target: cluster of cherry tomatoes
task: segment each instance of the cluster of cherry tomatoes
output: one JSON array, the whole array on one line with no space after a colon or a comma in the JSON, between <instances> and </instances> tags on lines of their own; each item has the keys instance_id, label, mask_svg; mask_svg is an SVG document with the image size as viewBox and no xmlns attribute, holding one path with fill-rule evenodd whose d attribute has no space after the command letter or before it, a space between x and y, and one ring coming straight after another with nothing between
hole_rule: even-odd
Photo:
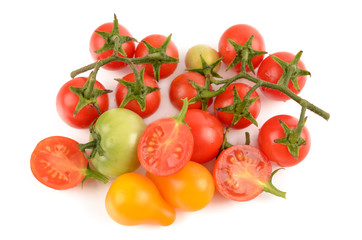
<instances>
[{"instance_id":1,"label":"cluster of cherry tomatoes","mask_svg":"<svg viewBox=\"0 0 362 240\"><path fill-rule=\"evenodd\" d=\"M237 201L249 201L264 191L285 198L285 192L279 190L271 182L273 173L271 161L282 167L295 166L307 156L310 146L310 137L303 118L308 105L301 101L302 111L299 119L288 115L278 115L271 118L259 129L258 148L247 144L233 146L227 142L226 133L229 128L242 129L252 124L257 125L257 118L261 109L259 96L255 90L260 87L265 95L275 100L285 101L298 94L305 84L307 72L299 54L295 55L287 52L278 52L265 58L265 45L261 34L253 27L243 24L235 25L226 30L220 38L218 51L206 45L196 45L187 52L185 62L188 70L172 79L169 78L176 69L179 55L176 45L171 41L171 37L156 34L145 37L137 46L131 34L115 18L114 22L101 25L92 33L90 41L90 53L96 62L78 70L74 75L93 69L88 77L75 77L63 85L58 94L56 104L59 115L68 125L77 128L90 128L89 143L80 144L68 137L54 136L44 139L37 145L31 157L31 169L35 177L46 186L56 189L68 189L76 186L88 178L94 178L107 183L110 178L114 178L106 197L105 203L108 214L117 222L124 225L134 225L151 222L166 226L174 222L176 215L175 209L194 211L204 208L211 200L216 188L224 197ZM99 67L109 70L118 70L129 66L133 72L117 80L119 84L115 90L115 100L119 108L109 109L108 91L96 78ZM159 107L161 98L158 81L170 81L169 98L174 107L180 110L176 117L161 117L148 125L142 120L154 114ZM234 78L224 79L217 73L223 61L236 74ZM253 86L235 81L244 77L257 83ZM213 171L209 171L203 164L215 160ZM145 175L134 172L141 165L146 171ZM213 103L213 111L207 110ZM216 85L222 86L214 91Z\"/></svg>"}]
</instances>

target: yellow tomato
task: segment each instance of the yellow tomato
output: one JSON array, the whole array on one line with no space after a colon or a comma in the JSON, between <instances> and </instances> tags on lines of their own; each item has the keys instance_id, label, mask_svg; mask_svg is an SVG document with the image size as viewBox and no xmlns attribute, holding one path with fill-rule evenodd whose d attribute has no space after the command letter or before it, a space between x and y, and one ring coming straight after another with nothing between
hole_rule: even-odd
<instances>
[{"instance_id":1,"label":"yellow tomato","mask_svg":"<svg viewBox=\"0 0 362 240\"><path fill-rule=\"evenodd\" d=\"M202 68L202 65L200 55L202 56L206 63L210 65L214 63L219 57L219 55L217 51L211 47L207 45L203 44L199 44L190 48L187 52L185 58L185 64L187 69ZM214 69L215 72L219 72L218 71L220 67L220 64L218 64Z\"/></svg>"},{"instance_id":2,"label":"yellow tomato","mask_svg":"<svg viewBox=\"0 0 362 240\"><path fill-rule=\"evenodd\" d=\"M152 223L166 226L172 224L175 220L175 209L171 206L161 197L160 193L154 183L146 177L140 174L132 172L133 173L127 173L120 176L113 182L106 196L105 205L106 205L106 209L110 217L119 224L130 226L131 225L136 225L146 223Z\"/></svg>"},{"instance_id":3,"label":"yellow tomato","mask_svg":"<svg viewBox=\"0 0 362 240\"><path fill-rule=\"evenodd\" d=\"M214 194L214 182L211 173L202 165L191 160L181 171L169 176L157 176L148 172L146 174L156 185L164 199L174 207L186 211L196 211L205 207L211 200Z\"/></svg>"}]
</instances>

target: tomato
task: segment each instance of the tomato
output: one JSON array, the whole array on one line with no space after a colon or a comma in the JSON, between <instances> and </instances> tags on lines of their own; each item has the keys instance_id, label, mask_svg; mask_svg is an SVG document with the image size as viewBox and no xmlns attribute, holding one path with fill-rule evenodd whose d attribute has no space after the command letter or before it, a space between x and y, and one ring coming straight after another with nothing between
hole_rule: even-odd
<instances>
[{"instance_id":1,"label":"tomato","mask_svg":"<svg viewBox=\"0 0 362 240\"><path fill-rule=\"evenodd\" d=\"M235 145L223 151L218 157L214 165L213 174L214 179L217 190L226 198L236 201L248 201L258 196L261 192L266 191L285 198L285 193L277 189L271 184L272 168L270 161L267 158L258 148L248 145Z\"/></svg>"},{"instance_id":2,"label":"tomato","mask_svg":"<svg viewBox=\"0 0 362 240\"><path fill-rule=\"evenodd\" d=\"M129 226L143 224L157 224L165 226L172 224L175 220L176 216L175 209L168 204L161 196L160 193L154 183L146 177L137 173L125 173L117 178L112 184L106 196L105 203L107 212L114 221L120 224Z\"/></svg>"},{"instance_id":3,"label":"tomato","mask_svg":"<svg viewBox=\"0 0 362 240\"><path fill-rule=\"evenodd\" d=\"M187 125L191 128L191 132L193 136L194 142L194 149L197 149L197 151L193 151L191 158L191 160L199 163L204 163L209 161L215 158L219 152L221 146L223 142L224 134L223 126L219 120L215 116L208 112L198 109L189 109L186 114L185 119Z\"/></svg>"},{"instance_id":4,"label":"tomato","mask_svg":"<svg viewBox=\"0 0 362 240\"><path fill-rule=\"evenodd\" d=\"M214 107L215 113L218 119L224 124L228 127L231 127L236 129L240 129L245 128L251 124L252 122L243 116L235 125L231 125L235 114L228 112L223 112L217 109L224 107L234 104L233 88L235 87L238 93L238 95L242 101L244 97L251 88L251 87L245 84L241 83L234 83L229 85L223 93L219 95L215 98ZM249 107L249 111L253 118L256 119L260 112L261 106L260 99L258 99ZM256 90L251 94L250 99L258 97Z\"/></svg>"},{"instance_id":5,"label":"tomato","mask_svg":"<svg viewBox=\"0 0 362 240\"><path fill-rule=\"evenodd\" d=\"M91 134L90 141L96 141L97 146L95 153L91 154L91 164L100 172L106 176L111 177L116 177L124 173L136 170L140 166L137 156L137 148L140 137L146 127L142 118L137 114L130 110L122 108L116 108L107 111L100 116L94 125ZM101 149L101 152L97 150Z\"/></svg>"},{"instance_id":6,"label":"tomato","mask_svg":"<svg viewBox=\"0 0 362 240\"><path fill-rule=\"evenodd\" d=\"M219 56L218 52L216 50L209 46L204 44L199 44L190 48L187 52L185 58L185 64L187 69L198 69L202 68L201 55L205 61L208 65L210 65L214 63L218 60ZM214 69L215 72L218 72L219 69L221 64L218 64Z\"/></svg>"},{"instance_id":7,"label":"tomato","mask_svg":"<svg viewBox=\"0 0 362 240\"><path fill-rule=\"evenodd\" d=\"M83 153L79 151L78 142L70 138L59 136L53 136L44 139L37 144L31 156L30 163L31 170L35 178L41 183L53 189L62 190L72 188L78 185L87 177L96 178L106 183L108 179L93 171L87 168L88 162ZM91 177L90 174L94 174Z\"/></svg>"},{"instance_id":8,"label":"tomato","mask_svg":"<svg viewBox=\"0 0 362 240\"><path fill-rule=\"evenodd\" d=\"M96 28L92 35L91 35L89 48L92 58L96 61L108 58L113 54L113 49L111 49L101 53L96 53L95 51L101 48L105 44L105 40L95 31L107 32L111 32L113 27L113 23L109 22L111 23L106 23ZM128 56L122 56L119 52L118 54L119 56L131 58L134 56L135 49L135 45L133 41L129 41L122 44L123 49ZM118 70L123 68L127 66L127 64L123 62L118 61L114 61L102 66L104 69L111 70ZM119 33L120 35L132 37L129 31L123 26L119 24Z\"/></svg>"},{"instance_id":9,"label":"tomato","mask_svg":"<svg viewBox=\"0 0 362 240\"><path fill-rule=\"evenodd\" d=\"M285 137L285 133L278 119L282 121L290 128L295 128L297 125L299 120L298 119L288 115L279 115L271 118L263 124L260 130L258 138L258 142L261 150L267 156L270 161L274 162L280 166L284 167L288 167L293 166L301 162L306 157L309 152L311 145L311 141L310 134L307 128L304 126L302 130L301 137L307 142L303 145L299 146L299 155L298 159L294 158L289 151L287 146L283 144L277 143L276 144L275 140Z\"/></svg>"},{"instance_id":10,"label":"tomato","mask_svg":"<svg viewBox=\"0 0 362 240\"><path fill-rule=\"evenodd\" d=\"M220 38L218 47L220 56L223 57L223 62L228 65L232 62L236 55L236 53L234 49L227 39L229 38L238 44L241 45L245 44L249 38L253 35L254 37L252 44L252 49L259 51L265 51L265 45L264 40L262 36L257 29L251 26L244 24L238 24L233 26L232 26L225 31ZM262 61L264 57L263 55L259 55L252 58L252 63L255 70L258 67ZM239 63L233 67L237 72L241 72L241 64ZM248 66L245 67L248 72L250 70Z\"/></svg>"},{"instance_id":11,"label":"tomato","mask_svg":"<svg viewBox=\"0 0 362 240\"><path fill-rule=\"evenodd\" d=\"M135 52L135 57L137 58L146 56L148 54L148 50L143 42L144 41L148 42L151 45L156 48L160 47L162 44L167 38L166 36L161 35L157 34L153 34L146 37L142 40L142 42L137 45ZM161 63L160 74L160 80L169 76L174 72L177 67L177 63L163 63L162 65ZM176 58L180 57L179 56L178 50L175 44L171 41L170 42L166 51L166 55ZM151 64L146 64L144 65L139 66L142 67L146 67L145 71L147 75L154 76L153 68Z\"/></svg>"},{"instance_id":12,"label":"tomato","mask_svg":"<svg viewBox=\"0 0 362 240\"><path fill-rule=\"evenodd\" d=\"M187 103L175 118L170 117L166 118L161 118L149 124L140 138L138 148L138 158L143 168L147 171L158 176L167 176L176 173L184 167L190 159L192 155L194 142L191 131L186 124L183 123L185 114L187 109Z\"/></svg>"},{"instance_id":13,"label":"tomato","mask_svg":"<svg viewBox=\"0 0 362 240\"><path fill-rule=\"evenodd\" d=\"M95 107L89 104L84 107L74 116L73 115L79 100L79 97L74 93L70 91L69 87L82 87L88 79L84 77L77 77L67 82L62 86L57 95L56 100L56 105L57 111L62 120L66 123L72 127L77 128L88 128L93 121L99 117L99 113L97 111ZM109 106L109 100L107 94L103 94L97 98L97 102L99 106L101 113L105 112ZM100 82L96 81L94 87L100 89L105 89L103 85Z\"/></svg>"},{"instance_id":14,"label":"tomato","mask_svg":"<svg viewBox=\"0 0 362 240\"><path fill-rule=\"evenodd\" d=\"M142 111L140 106L136 100L132 100L127 103L124 108L132 110L143 118L145 118L153 114L158 108L159 107L161 98L160 91L155 91L146 95L145 99L146 105L146 107L144 111ZM128 91L126 87L120 83L117 86L115 96L116 102L118 106L120 106ZM145 85L152 87L158 87L156 80L152 77L146 74L144 76L144 81ZM122 78L122 79L129 82L134 82L135 80L135 73L131 73Z\"/></svg>"},{"instance_id":15,"label":"tomato","mask_svg":"<svg viewBox=\"0 0 362 240\"><path fill-rule=\"evenodd\" d=\"M198 73L191 72L187 72L179 75L172 81L169 90L169 97L171 102L177 109L181 109L183 104L182 99L187 98L190 100L198 94L196 89L192 86L188 80L192 80L202 87L205 86L205 77ZM189 109L202 109L202 101L197 102L189 105ZM208 101L208 106L212 105L213 100L211 97ZM211 84L208 90L212 91Z\"/></svg>"},{"instance_id":16,"label":"tomato","mask_svg":"<svg viewBox=\"0 0 362 240\"><path fill-rule=\"evenodd\" d=\"M209 170L202 165L198 163L190 161L183 169L176 173L169 176L157 176L148 172L146 174L155 184L159 190L164 199L174 207L184 211L196 211L201 209L208 205L212 199L214 194L214 185L213 178Z\"/></svg>"},{"instance_id":17,"label":"tomato","mask_svg":"<svg viewBox=\"0 0 362 240\"><path fill-rule=\"evenodd\" d=\"M279 80L283 74L283 70L277 62L273 60L271 56L264 59L259 68L257 73L257 77L263 80L276 84ZM286 101L291 98L279 91L265 87L261 87L263 93L268 97L275 100L282 101ZM289 81L288 86L289 89L297 95L303 88L306 82L307 77L306 75L297 77L297 81L300 89L299 91L296 89L291 81ZM295 55L288 52L279 52L271 54L287 62L291 62ZM299 60L298 67L305 70L306 68L303 62Z\"/></svg>"}]
</instances>

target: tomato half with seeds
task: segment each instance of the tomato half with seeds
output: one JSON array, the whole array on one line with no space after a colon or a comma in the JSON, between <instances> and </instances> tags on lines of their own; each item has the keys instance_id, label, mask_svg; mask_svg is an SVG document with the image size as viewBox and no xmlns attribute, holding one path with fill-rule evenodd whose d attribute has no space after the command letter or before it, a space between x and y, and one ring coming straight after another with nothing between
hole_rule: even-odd
<instances>
[{"instance_id":1,"label":"tomato half with seeds","mask_svg":"<svg viewBox=\"0 0 362 240\"><path fill-rule=\"evenodd\" d=\"M248 201L255 198L263 191L267 191L281 197L285 197L285 193L278 190L271 184L270 180L272 173L272 167L270 162L262 152L258 148L248 145L236 145L226 149L220 154L215 163L213 171L213 175L216 187L223 196L229 199L237 201Z\"/></svg>"}]
</instances>

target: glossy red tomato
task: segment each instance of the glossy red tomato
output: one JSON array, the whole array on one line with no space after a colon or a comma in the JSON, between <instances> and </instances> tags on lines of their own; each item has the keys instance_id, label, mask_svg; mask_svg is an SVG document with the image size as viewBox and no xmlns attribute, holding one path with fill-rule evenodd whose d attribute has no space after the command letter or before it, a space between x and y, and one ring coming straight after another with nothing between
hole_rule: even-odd
<instances>
[{"instance_id":1,"label":"glossy red tomato","mask_svg":"<svg viewBox=\"0 0 362 240\"><path fill-rule=\"evenodd\" d=\"M261 150L267 156L269 160L274 162L280 166L284 167L288 167L293 166L301 162L306 157L310 150L311 142L310 134L307 128L304 126L302 131L301 136L306 142L306 144L299 147L299 156L296 160L290 153L286 145L274 142L276 140L285 137L284 131L278 119L282 120L288 127L292 129L296 127L298 123L298 119L288 115L279 115L271 118L267 121L263 125L260 130L258 138L259 146Z\"/></svg>"},{"instance_id":2,"label":"glossy red tomato","mask_svg":"<svg viewBox=\"0 0 362 240\"><path fill-rule=\"evenodd\" d=\"M271 56L264 59L259 68L257 74L258 78L276 84L279 80L283 74L283 70L279 64L273 60ZM270 88L261 87L264 94L268 97L272 99L282 101L286 101L290 99L288 96L281 92ZM295 55L288 52L279 52L271 54L287 62L291 62ZM298 76L297 81L301 91L306 83L307 76ZM297 94L300 92L294 87L292 82L290 80L287 87L293 92ZM305 70L306 68L303 62L299 60L298 67Z\"/></svg>"},{"instance_id":3,"label":"glossy red tomato","mask_svg":"<svg viewBox=\"0 0 362 240\"><path fill-rule=\"evenodd\" d=\"M160 47L167 37L162 35L157 34L153 34L146 37L142 40L147 42L151 45L156 48ZM171 75L175 70L177 66L177 63L165 63L161 65L160 74L160 79L166 78L167 77ZM148 54L148 50L143 42L140 42L137 46L135 53L135 57L137 58L145 56ZM170 42L166 51L166 55L173 57L178 58L179 56L178 50L175 44L171 41ZM145 71L148 75L153 76L154 76L153 68L151 64L146 64L141 66L141 67L146 66Z\"/></svg>"},{"instance_id":4,"label":"glossy red tomato","mask_svg":"<svg viewBox=\"0 0 362 240\"><path fill-rule=\"evenodd\" d=\"M182 99L187 98L190 100L197 95L197 91L195 89L190 83L188 80L191 80L197 83L198 85L203 86L205 85L205 77L202 75L198 73L191 72L187 72L177 76L171 83L169 90L169 95L171 103L178 109L181 109L183 104ZM189 109L200 109L202 108L202 104L200 101L189 105ZM208 102L209 107L212 103L212 98L210 98ZM212 91L212 88L210 84L209 90Z\"/></svg>"},{"instance_id":5,"label":"glossy red tomato","mask_svg":"<svg viewBox=\"0 0 362 240\"><path fill-rule=\"evenodd\" d=\"M143 118L149 117L151 115L157 110L160 104L161 97L160 92L161 91L154 91L154 92L147 94L145 99L146 105L146 107L144 111L142 111L140 106L136 100L132 100L127 103L124 108L131 110L135 112ZM128 92L128 91L126 87L123 85L119 83L117 86L115 96L116 102L119 107ZM158 87L156 80L152 77L146 74L144 76L144 81L145 85L152 87ZM135 81L135 77L134 73L131 73L122 78L122 79L129 82L133 82Z\"/></svg>"},{"instance_id":6,"label":"glossy red tomato","mask_svg":"<svg viewBox=\"0 0 362 240\"><path fill-rule=\"evenodd\" d=\"M94 52L104 46L105 41L100 35L95 32L97 31L108 32L112 32L113 23L109 22L111 23L106 23L98 27L93 33L90 39L90 45L89 49L92 57L95 61L101 60L109 57L113 54L113 50L112 49L101 53ZM126 57L130 58L134 56L135 49L135 45L133 41L128 41L130 42L123 43L122 46L123 49L127 55L128 56L123 56L120 54L118 54L119 56ZM123 62L118 61L114 61L112 62L102 66L104 69L111 70L118 70L123 68L127 66L127 64ZM127 29L123 26L119 24L119 33L120 35L132 37L132 36Z\"/></svg>"},{"instance_id":7,"label":"glossy red tomato","mask_svg":"<svg viewBox=\"0 0 362 240\"><path fill-rule=\"evenodd\" d=\"M244 24L239 24L232 26L226 30L220 38L218 47L220 56L223 57L223 62L228 65L232 62L236 55L236 53L234 49L227 39L229 38L240 45L246 44L245 43L253 34L254 38L252 44L252 49L260 51L265 51L265 45L264 40L262 36L257 29L251 26ZM262 61L264 57L263 55L258 55L260 56L256 56L252 59L252 63L255 70L258 67ZM241 66L240 62L233 68L238 72L240 72ZM246 69L249 70L249 69L246 65Z\"/></svg>"},{"instance_id":8,"label":"glossy red tomato","mask_svg":"<svg viewBox=\"0 0 362 240\"><path fill-rule=\"evenodd\" d=\"M237 201L247 201L255 198L264 190L264 186L269 180L272 173L272 167L270 162L258 148L247 145L235 145L235 146L228 148L219 155L215 163L213 171L213 175L216 187L223 196L229 199Z\"/></svg>"},{"instance_id":9,"label":"glossy red tomato","mask_svg":"<svg viewBox=\"0 0 362 240\"><path fill-rule=\"evenodd\" d=\"M78 77L69 81L62 86L57 95L56 101L56 105L57 111L62 120L69 125L75 128L88 128L93 121L99 117L99 114L94 106L90 105L83 107L74 117L73 114L79 101L79 97L75 93L71 92L69 88L70 86L79 87L83 86L88 79L84 77ZM109 106L109 100L107 94L103 94L97 98L97 100L101 113L105 112ZM104 89L104 87L100 82L96 81L94 87L100 89Z\"/></svg>"},{"instance_id":10,"label":"glossy red tomato","mask_svg":"<svg viewBox=\"0 0 362 240\"><path fill-rule=\"evenodd\" d=\"M215 113L217 117L222 123L226 125L226 127L231 127L237 129L241 129L251 125L252 122L245 118L241 118L236 124L232 126L232 122L234 115L233 113L218 111L217 108L225 107L234 104L233 89L235 86L239 96L242 100L247 93L251 87L245 84L241 83L234 83L229 85L224 92L216 97L214 104ZM261 106L260 98L249 107L250 114L256 119L260 112ZM259 96L255 90L251 95L251 99Z\"/></svg>"},{"instance_id":11,"label":"glossy red tomato","mask_svg":"<svg viewBox=\"0 0 362 240\"><path fill-rule=\"evenodd\" d=\"M208 112L198 109L189 109L186 114L185 120L187 124L191 129L194 141L194 150L190 160L200 163L204 163L209 161L215 158L219 152L221 146L223 142L224 134L223 126L219 120L215 116Z\"/></svg>"}]
</instances>

